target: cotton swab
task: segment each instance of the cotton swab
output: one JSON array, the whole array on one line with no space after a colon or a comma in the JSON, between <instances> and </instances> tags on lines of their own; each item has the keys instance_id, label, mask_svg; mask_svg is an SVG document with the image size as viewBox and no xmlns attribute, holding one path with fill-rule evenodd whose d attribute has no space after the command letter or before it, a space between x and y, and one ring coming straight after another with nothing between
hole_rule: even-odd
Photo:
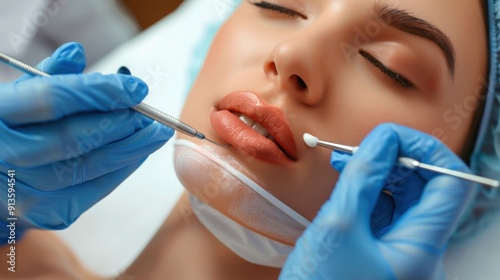
<instances>
[{"instance_id":1,"label":"cotton swab","mask_svg":"<svg viewBox=\"0 0 500 280\"><path fill-rule=\"evenodd\" d=\"M398 157L398 163L408 168L412 169L419 168L443 174L448 175L467 180L489 186L495 188L500 187L500 182L496 180L491 179L475 175L457 171L444 168L423 163L413 159L406 157ZM353 154L358 150L358 146L350 146L333 143L320 140L316 137L308 133L303 134L303 139L307 146L313 148L319 146L331 149L348 153Z\"/></svg>"},{"instance_id":2,"label":"cotton swab","mask_svg":"<svg viewBox=\"0 0 500 280\"><path fill-rule=\"evenodd\" d=\"M357 151L358 147L354 147L328 142L322 141L320 140L316 137L310 134L306 133L303 135L303 139L307 146L313 148L317 146L320 146L331 149L353 154Z\"/></svg>"}]
</instances>

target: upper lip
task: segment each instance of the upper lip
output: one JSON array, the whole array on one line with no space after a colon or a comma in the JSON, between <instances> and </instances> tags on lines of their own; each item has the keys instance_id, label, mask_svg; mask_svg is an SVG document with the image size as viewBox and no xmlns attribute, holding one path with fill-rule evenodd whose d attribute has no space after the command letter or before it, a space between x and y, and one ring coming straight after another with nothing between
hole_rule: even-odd
<instances>
[{"instance_id":1,"label":"upper lip","mask_svg":"<svg viewBox=\"0 0 500 280\"><path fill-rule=\"evenodd\" d=\"M295 140L289 124L284 114L279 108L266 104L257 94L250 92L234 92L225 96L217 102L215 106L217 110L227 110L233 113L243 114L249 117L266 128L277 144L280 149L292 160L296 160L297 156L297 150Z\"/></svg>"}]
</instances>

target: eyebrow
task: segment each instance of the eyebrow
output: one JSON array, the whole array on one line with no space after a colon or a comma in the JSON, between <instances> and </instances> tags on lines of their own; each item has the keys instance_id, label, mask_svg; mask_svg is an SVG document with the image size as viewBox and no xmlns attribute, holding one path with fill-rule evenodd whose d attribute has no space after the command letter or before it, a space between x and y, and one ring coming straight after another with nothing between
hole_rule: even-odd
<instances>
[{"instance_id":1,"label":"eyebrow","mask_svg":"<svg viewBox=\"0 0 500 280\"><path fill-rule=\"evenodd\" d=\"M452 76L454 75L455 67L455 51L451 42L445 34L435 26L426 21L411 15L407 12L376 1L373 10L376 17L384 23L399 30L431 41L437 45L443 52L447 61L447 65Z\"/></svg>"}]
</instances>

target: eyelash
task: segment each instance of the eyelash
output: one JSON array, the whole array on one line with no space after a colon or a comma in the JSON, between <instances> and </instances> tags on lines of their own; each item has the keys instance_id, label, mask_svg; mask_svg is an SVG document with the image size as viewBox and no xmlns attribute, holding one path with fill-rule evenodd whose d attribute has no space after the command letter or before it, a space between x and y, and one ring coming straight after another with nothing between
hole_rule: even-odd
<instances>
[{"instance_id":1,"label":"eyelash","mask_svg":"<svg viewBox=\"0 0 500 280\"><path fill-rule=\"evenodd\" d=\"M403 76L391 70L374 57L368 53L360 49L359 54L366 59L377 68L385 75L393 80L398 84L407 89L411 89L415 88L414 84Z\"/></svg>"},{"instance_id":2,"label":"eyelash","mask_svg":"<svg viewBox=\"0 0 500 280\"><path fill-rule=\"evenodd\" d=\"M304 17L304 16L297 12L282 6L271 3L265 1L261 1L259 2L251 2L251 4L257 7L264 9L273 11L291 17Z\"/></svg>"},{"instance_id":3,"label":"eyelash","mask_svg":"<svg viewBox=\"0 0 500 280\"><path fill-rule=\"evenodd\" d=\"M366 59L377 68L385 75L393 80L398 84L407 89L415 88L413 83L401 75L393 71L388 68L378 60L368 53L362 50L358 53ZM269 10L283 14L290 17L303 17L301 14L285 7L264 1L258 2L251 2L251 4L259 8Z\"/></svg>"}]
</instances>

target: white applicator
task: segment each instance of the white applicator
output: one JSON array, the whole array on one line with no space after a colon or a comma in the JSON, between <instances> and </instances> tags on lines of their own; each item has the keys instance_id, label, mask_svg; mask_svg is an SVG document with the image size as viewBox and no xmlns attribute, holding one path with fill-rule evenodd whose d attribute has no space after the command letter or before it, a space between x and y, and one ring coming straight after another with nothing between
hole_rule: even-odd
<instances>
[{"instance_id":1,"label":"white applicator","mask_svg":"<svg viewBox=\"0 0 500 280\"><path fill-rule=\"evenodd\" d=\"M457 171L444 168L423 163L413 159L406 157L398 157L398 163L408 168L412 169L419 168L424 169L438 173L452 176L463 179L482 184L496 188L500 187L500 183L499 181L475 175ZM348 153L353 154L358 150L358 146L350 146L333 143L320 140L316 137L310 134L306 133L303 135L303 139L307 146L313 148L319 146L339 151Z\"/></svg>"},{"instance_id":2,"label":"white applicator","mask_svg":"<svg viewBox=\"0 0 500 280\"><path fill-rule=\"evenodd\" d=\"M316 137L308 133L303 134L303 139L307 146L313 148L317 146L320 146L334 150L340 151L353 154L358 150L358 147L354 147L328 142L320 140Z\"/></svg>"}]
</instances>

